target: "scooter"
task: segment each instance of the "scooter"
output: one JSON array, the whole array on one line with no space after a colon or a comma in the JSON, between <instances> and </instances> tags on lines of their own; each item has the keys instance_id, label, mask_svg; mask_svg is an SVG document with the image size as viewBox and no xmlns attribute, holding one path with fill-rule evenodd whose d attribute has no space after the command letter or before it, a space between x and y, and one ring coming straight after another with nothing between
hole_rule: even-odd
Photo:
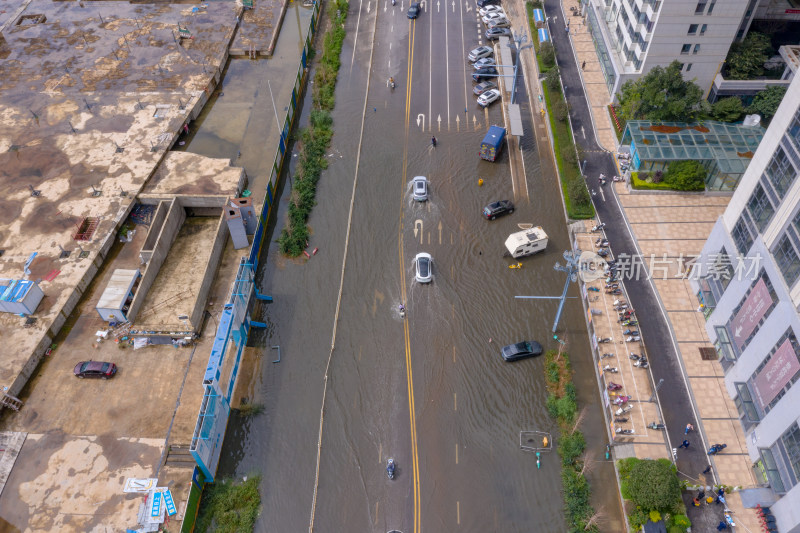
<instances>
[{"instance_id":1,"label":"scooter","mask_svg":"<svg viewBox=\"0 0 800 533\"><path fill-rule=\"evenodd\" d=\"M615 354L613 353L604 353L603 355L602 353L601 359L606 358L610 358L615 356Z\"/></svg>"},{"instance_id":2,"label":"scooter","mask_svg":"<svg viewBox=\"0 0 800 533\"><path fill-rule=\"evenodd\" d=\"M613 382L609 382L606 388L610 391L614 391L622 389L624 387L620 384L618 384Z\"/></svg>"},{"instance_id":3,"label":"scooter","mask_svg":"<svg viewBox=\"0 0 800 533\"><path fill-rule=\"evenodd\" d=\"M638 335L632 335L626 338L626 342L637 342L641 340L641 337Z\"/></svg>"},{"instance_id":4,"label":"scooter","mask_svg":"<svg viewBox=\"0 0 800 533\"><path fill-rule=\"evenodd\" d=\"M644 356L637 354L633 352L630 352L629 358L632 360L638 361L641 360L646 359Z\"/></svg>"},{"instance_id":5,"label":"scooter","mask_svg":"<svg viewBox=\"0 0 800 533\"><path fill-rule=\"evenodd\" d=\"M627 403L631 398L630 396L621 396L616 398L611 402L615 405L622 405Z\"/></svg>"},{"instance_id":6,"label":"scooter","mask_svg":"<svg viewBox=\"0 0 800 533\"><path fill-rule=\"evenodd\" d=\"M602 338L597 341L599 343L608 343L612 342L613 339L611 338Z\"/></svg>"},{"instance_id":7,"label":"scooter","mask_svg":"<svg viewBox=\"0 0 800 533\"><path fill-rule=\"evenodd\" d=\"M628 304L620 304L622 305L617 305L613 308L617 311L620 312L620 311L624 311L629 307Z\"/></svg>"},{"instance_id":8,"label":"scooter","mask_svg":"<svg viewBox=\"0 0 800 533\"><path fill-rule=\"evenodd\" d=\"M653 422L647 426L649 429L660 430L665 430L665 425L662 423L660 423Z\"/></svg>"},{"instance_id":9,"label":"scooter","mask_svg":"<svg viewBox=\"0 0 800 533\"><path fill-rule=\"evenodd\" d=\"M403 304L400 304L399 307L399 313L401 318L405 318L406 314L405 308Z\"/></svg>"},{"instance_id":10,"label":"scooter","mask_svg":"<svg viewBox=\"0 0 800 533\"><path fill-rule=\"evenodd\" d=\"M602 315L602 310L592 308L591 311L590 309L592 315Z\"/></svg>"},{"instance_id":11,"label":"scooter","mask_svg":"<svg viewBox=\"0 0 800 533\"><path fill-rule=\"evenodd\" d=\"M393 480L395 476L395 471L396 469L394 459L390 457L387 462L387 468L386 466L387 475L390 480Z\"/></svg>"},{"instance_id":12,"label":"scooter","mask_svg":"<svg viewBox=\"0 0 800 533\"><path fill-rule=\"evenodd\" d=\"M595 287L588 287L587 290L590 291L595 292L599 292L600 290L599 288Z\"/></svg>"},{"instance_id":13,"label":"scooter","mask_svg":"<svg viewBox=\"0 0 800 533\"><path fill-rule=\"evenodd\" d=\"M631 411L634 407L632 405L628 405L626 406L622 406L613 413L617 416L619 416Z\"/></svg>"},{"instance_id":14,"label":"scooter","mask_svg":"<svg viewBox=\"0 0 800 533\"><path fill-rule=\"evenodd\" d=\"M639 331L638 330L630 329L626 329L623 333L624 335L637 336L639 335Z\"/></svg>"},{"instance_id":15,"label":"scooter","mask_svg":"<svg viewBox=\"0 0 800 533\"><path fill-rule=\"evenodd\" d=\"M510 269L521 269L522 267L522 263L518 262L517 264L512 264L507 267Z\"/></svg>"},{"instance_id":16,"label":"scooter","mask_svg":"<svg viewBox=\"0 0 800 533\"><path fill-rule=\"evenodd\" d=\"M611 449L610 444L608 444L606 445L605 458L607 460L609 460L611 455Z\"/></svg>"},{"instance_id":17,"label":"scooter","mask_svg":"<svg viewBox=\"0 0 800 533\"><path fill-rule=\"evenodd\" d=\"M541 462L540 460L541 456L541 452L536 451L536 459L537 469L540 469Z\"/></svg>"},{"instance_id":18,"label":"scooter","mask_svg":"<svg viewBox=\"0 0 800 533\"><path fill-rule=\"evenodd\" d=\"M615 289L605 290L606 294L617 295L623 294L622 293L621 289L617 288L613 288Z\"/></svg>"},{"instance_id":19,"label":"scooter","mask_svg":"<svg viewBox=\"0 0 800 533\"><path fill-rule=\"evenodd\" d=\"M602 248L597 250L597 255L601 257L607 257L609 254L609 250L604 248Z\"/></svg>"},{"instance_id":20,"label":"scooter","mask_svg":"<svg viewBox=\"0 0 800 533\"><path fill-rule=\"evenodd\" d=\"M599 231L606 227L606 224L604 223L600 223L592 227L591 231L594 232Z\"/></svg>"},{"instance_id":21,"label":"scooter","mask_svg":"<svg viewBox=\"0 0 800 533\"><path fill-rule=\"evenodd\" d=\"M634 319L628 319L622 322L623 327L624 326L634 326L638 324L638 320Z\"/></svg>"},{"instance_id":22,"label":"scooter","mask_svg":"<svg viewBox=\"0 0 800 533\"><path fill-rule=\"evenodd\" d=\"M620 306L625 305L627 308L627 303L625 300L621 299L616 299L613 301L613 305L616 306Z\"/></svg>"},{"instance_id":23,"label":"scooter","mask_svg":"<svg viewBox=\"0 0 800 533\"><path fill-rule=\"evenodd\" d=\"M634 366L645 369L649 367L649 364L647 360L643 359L634 363Z\"/></svg>"},{"instance_id":24,"label":"scooter","mask_svg":"<svg viewBox=\"0 0 800 533\"><path fill-rule=\"evenodd\" d=\"M708 455L714 455L722 450L727 447L727 444L715 444L710 447L710 448L708 452L707 451Z\"/></svg>"},{"instance_id":25,"label":"scooter","mask_svg":"<svg viewBox=\"0 0 800 533\"><path fill-rule=\"evenodd\" d=\"M628 422L629 419L626 417L615 417L614 420L615 423L624 423Z\"/></svg>"},{"instance_id":26,"label":"scooter","mask_svg":"<svg viewBox=\"0 0 800 533\"><path fill-rule=\"evenodd\" d=\"M618 434L625 434L630 435L634 434L634 431L631 429L616 428L615 431Z\"/></svg>"},{"instance_id":27,"label":"scooter","mask_svg":"<svg viewBox=\"0 0 800 533\"><path fill-rule=\"evenodd\" d=\"M603 367L603 371L606 372L613 373L617 373L619 372L618 368L614 367L611 367L610 365L606 365Z\"/></svg>"},{"instance_id":28,"label":"scooter","mask_svg":"<svg viewBox=\"0 0 800 533\"><path fill-rule=\"evenodd\" d=\"M601 237L595 241L595 246L602 247L606 247L610 244L608 240Z\"/></svg>"},{"instance_id":29,"label":"scooter","mask_svg":"<svg viewBox=\"0 0 800 533\"><path fill-rule=\"evenodd\" d=\"M612 180L614 181L612 182L620 182L624 181L624 178L621 176L615 175Z\"/></svg>"}]
</instances>

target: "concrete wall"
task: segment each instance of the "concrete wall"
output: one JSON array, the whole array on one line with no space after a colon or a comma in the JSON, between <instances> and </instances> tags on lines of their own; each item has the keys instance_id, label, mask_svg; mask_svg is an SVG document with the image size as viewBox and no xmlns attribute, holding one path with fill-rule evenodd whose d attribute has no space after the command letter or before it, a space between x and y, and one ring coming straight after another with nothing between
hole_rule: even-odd
<instances>
[{"instance_id":1,"label":"concrete wall","mask_svg":"<svg viewBox=\"0 0 800 533\"><path fill-rule=\"evenodd\" d=\"M195 331L199 331L202 321L207 299L212 285L216 277L217 272L228 237L228 232L227 225L224 218L220 212L215 239L207 264L203 267L205 268L204 275L197 297L194 308L190 316L190 321Z\"/></svg>"},{"instance_id":2,"label":"concrete wall","mask_svg":"<svg viewBox=\"0 0 800 533\"><path fill-rule=\"evenodd\" d=\"M144 243L140 252L140 257L142 264L147 264L151 258L159 235L170 206L169 202L160 202L153 217Z\"/></svg>"},{"instance_id":3,"label":"concrete wall","mask_svg":"<svg viewBox=\"0 0 800 533\"><path fill-rule=\"evenodd\" d=\"M175 198L171 203L169 210L166 216L151 257L142 276L140 284L128 311L129 321L133 322L141 307L151 286L155 280L180 229L186 218L186 213L179 200Z\"/></svg>"}]
</instances>

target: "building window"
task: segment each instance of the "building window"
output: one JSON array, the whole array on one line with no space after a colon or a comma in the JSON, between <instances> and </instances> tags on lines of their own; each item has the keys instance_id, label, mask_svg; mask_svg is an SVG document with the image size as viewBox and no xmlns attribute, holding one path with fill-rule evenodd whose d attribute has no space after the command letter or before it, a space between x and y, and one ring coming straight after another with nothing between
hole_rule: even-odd
<instances>
[{"instance_id":1,"label":"building window","mask_svg":"<svg viewBox=\"0 0 800 533\"><path fill-rule=\"evenodd\" d=\"M745 213L743 213L732 230L731 234L735 244L740 254L745 255L753 243L753 237Z\"/></svg>"},{"instance_id":2,"label":"building window","mask_svg":"<svg viewBox=\"0 0 800 533\"><path fill-rule=\"evenodd\" d=\"M704 35L707 29L707 24L702 24L701 28L700 29L700 34L701 36Z\"/></svg>"},{"instance_id":3,"label":"building window","mask_svg":"<svg viewBox=\"0 0 800 533\"><path fill-rule=\"evenodd\" d=\"M800 479L800 428L796 422L782 435L781 439L785 448L788 461L792 468L796 477Z\"/></svg>"},{"instance_id":4,"label":"building window","mask_svg":"<svg viewBox=\"0 0 800 533\"><path fill-rule=\"evenodd\" d=\"M771 219L775 211L761 183L759 183L754 190L747 204L747 208L759 232L763 232Z\"/></svg>"},{"instance_id":5,"label":"building window","mask_svg":"<svg viewBox=\"0 0 800 533\"><path fill-rule=\"evenodd\" d=\"M793 141L796 148L800 151L800 108L796 113L789 126L787 130L787 134Z\"/></svg>"},{"instance_id":6,"label":"building window","mask_svg":"<svg viewBox=\"0 0 800 533\"><path fill-rule=\"evenodd\" d=\"M728 361L736 361L737 357L732 345L726 326L715 326L715 331L717 335L717 340L715 344L718 352L722 358Z\"/></svg>"},{"instance_id":7,"label":"building window","mask_svg":"<svg viewBox=\"0 0 800 533\"><path fill-rule=\"evenodd\" d=\"M687 72L691 71L692 65L692 63L688 63L685 70Z\"/></svg>"},{"instance_id":8,"label":"building window","mask_svg":"<svg viewBox=\"0 0 800 533\"><path fill-rule=\"evenodd\" d=\"M783 148L779 146L766 168L766 173L779 196L782 200L797 176L797 172Z\"/></svg>"},{"instance_id":9,"label":"building window","mask_svg":"<svg viewBox=\"0 0 800 533\"><path fill-rule=\"evenodd\" d=\"M699 44L695 44L693 52L693 54L697 54L700 50L701 45Z\"/></svg>"},{"instance_id":10,"label":"building window","mask_svg":"<svg viewBox=\"0 0 800 533\"><path fill-rule=\"evenodd\" d=\"M684 44L682 45L681 54L689 54L689 53L691 49L691 44Z\"/></svg>"},{"instance_id":11,"label":"building window","mask_svg":"<svg viewBox=\"0 0 800 533\"><path fill-rule=\"evenodd\" d=\"M705 10L706 6L706 2L698 2L696 6L695 12L696 16L698 14L702 14Z\"/></svg>"},{"instance_id":12,"label":"building window","mask_svg":"<svg viewBox=\"0 0 800 533\"><path fill-rule=\"evenodd\" d=\"M695 35L697 32L699 25L697 24L691 24L689 27L687 34L688 35Z\"/></svg>"},{"instance_id":13,"label":"building window","mask_svg":"<svg viewBox=\"0 0 800 533\"><path fill-rule=\"evenodd\" d=\"M794 247L789 238L785 233L779 241L777 246L773 251L773 255L778 266L787 284L790 288L795 284L800 274L800 260Z\"/></svg>"},{"instance_id":14,"label":"building window","mask_svg":"<svg viewBox=\"0 0 800 533\"><path fill-rule=\"evenodd\" d=\"M706 14L709 15L711 15L713 11L715 5L715 1L712 1L709 5L709 6L708 10Z\"/></svg>"},{"instance_id":15,"label":"building window","mask_svg":"<svg viewBox=\"0 0 800 533\"><path fill-rule=\"evenodd\" d=\"M752 424L761 421L747 383L734 383L737 390L737 395L734 400L741 419L745 426L749 428Z\"/></svg>"},{"instance_id":16,"label":"building window","mask_svg":"<svg viewBox=\"0 0 800 533\"><path fill-rule=\"evenodd\" d=\"M760 449L761 457L760 465L763 469L769 484L776 493L782 494L786 492L786 490L771 449Z\"/></svg>"}]
</instances>

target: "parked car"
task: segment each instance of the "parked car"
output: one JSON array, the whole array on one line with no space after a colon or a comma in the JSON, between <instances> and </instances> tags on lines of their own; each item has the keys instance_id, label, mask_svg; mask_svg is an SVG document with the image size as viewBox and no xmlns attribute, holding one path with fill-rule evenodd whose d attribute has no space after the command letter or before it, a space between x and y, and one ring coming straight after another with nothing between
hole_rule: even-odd
<instances>
[{"instance_id":1,"label":"parked car","mask_svg":"<svg viewBox=\"0 0 800 533\"><path fill-rule=\"evenodd\" d=\"M424 176L417 176L412 180L413 186L413 196L414 200L421 201L426 201L428 198L428 179Z\"/></svg>"},{"instance_id":2,"label":"parked car","mask_svg":"<svg viewBox=\"0 0 800 533\"><path fill-rule=\"evenodd\" d=\"M487 25L488 29L497 28L510 28L510 22L507 18L503 17L501 18L496 18L489 21Z\"/></svg>"},{"instance_id":3,"label":"parked car","mask_svg":"<svg viewBox=\"0 0 800 533\"><path fill-rule=\"evenodd\" d=\"M85 378L96 378L107 379L113 377L117 371L117 366L113 363L109 362L93 361L89 360L78 363L74 368L73 372L75 376L82 379Z\"/></svg>"},{"instance_id":4,"label":"parked car","mask_svg":"<svg viewBox=\"0 0 800 533\"><path fill-rule=\"evenodd\" d=\"M421 6L419 2L415 2L413 3L412 3L408 10L407 15L409 19L416 19L421 11Z\"/></svg>"},{"instance_id":5,"label":"parked car","mask_svg":"<svg viewBox=\"0 0 800 533\"><path fill-rule=\"evenodd\" d=\"M486 107L500 98L501 94L498 89L490 89L477 98L477 104L483 107Z\"/></svg>"},{"instance_id":6,"label":"parked car","mask_svg":"<svg viewBox=\"0 0 800 533\"><path fill-rule=\"evenodd\" d=\"M484 7L488 5L496 4L500 4L500 0L476 0L476 4L478 8Z\"/></svg>"},{"instance_id":7,"label":"parked car","mask_svg":"<svg viewBox=\"0 0 800 533\"><path fill-rule=\"evenodd\" d=\"M418 253L415 258L416 274L415 278L420 283L429 283L432 279L432 256L427 253Z\"/></svg>"},{"instance_id":8,"label":"parked car","mask_svg":"<svg viewBox=\"0 0 800 533\"><path fill-rule=\"evenodd\" d=\"M495 59L491 57L487 57L480 59L473 64L473 69L477 70L488 67L496 67Z\"/></svg>"},{"instance_id":9,"label":"parked car","mask_svg":"<svg viewBox=\"0 0 800 533\"><path fill-rule=\"evenodd\" d=\"M468 59L470 62L474 62L480 59L492 56L493 54L493 50L491 47L483 45L485 46L480 46L474 49L469 52Z\"/></svg>"},{"instance_id":10,"label":"parked car","mask_svg":"<svg viewBox=\"0 0 800 533\"><path fill-rule=\"evenodd\" d=\"M504 12L493 12L485 14L482 18L483 23L488 25L493 20L505 19L507 18Z\"/></svg>"},{"instance_id":11,"label":"parked car","mask_svg":"<svg viewBox=\"0 0 800 533\"><path fill-rule=\"evenodd\" d=\"M479 83L488 79L492 79L496 78L498 73L496 68L492 67L485 67L474 72L472 76L472 80Z\"/></svg>"},{"instance_id":12,"label":"parked car","mask_svg":"<svg viewBox=\"0 0 800 533\"><path fill-rule=\"evenodd\" d=\"M514 211L514 204L508 200L501 200L490 204L485 207L482 212L483 216L489 220L493 220L500 216L513 213Z\"/></svg>"},{"instance_id":13,"label":"parked car","mask_svg":"<svg viewBox=\"0 0 800 533\"><path fill-rule=\"evenodd\" d=\"M497 88L497 84L492 81L484 81L475 86L473 90L474 95L479 96L488 90Z\"/></svg>"},{"instance_id":14,"label":"parked car","mask_svg":"<svg viewBox=\"0 0 800 533\"><path fill-rule=\"evenodd\" d=\"M537 341L523 341L518 343L509 345L502 348L501 355L505 361L509 362L518 360L529 357L540 355L543 351L542 347Z\"/></svg>"},{"instance_id":15,"label":"parked car","mask_svg":"<svg viewBox=\"0 0 800 533\"><path fill-rule=\"evenodd\" d=\"M511 36L511 32L510 28L498 27L488 28L485 32L485 36L487 40L495 40L502 36Z\"/></svg>"},{"instance_id":16,"label":"parked car","mask_svg":"<svg viewBox=\"0 0 800 533\"><path fill-rule=\"evenodd\" d=\"M498 5L493 5L489 4L479 8L479 13L481 17L485 16L489 13L493 13L497 12L505 14L505 13L502 7Z\"/></svg>"}]
</instances>

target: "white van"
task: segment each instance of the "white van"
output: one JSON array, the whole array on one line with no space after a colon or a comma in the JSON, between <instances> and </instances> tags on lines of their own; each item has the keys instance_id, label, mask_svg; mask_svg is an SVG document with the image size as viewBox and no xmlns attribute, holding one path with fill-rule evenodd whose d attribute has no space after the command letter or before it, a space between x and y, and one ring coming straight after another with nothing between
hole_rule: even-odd
<instances>
[{"instance_id":1,"label":"white van","mask_svg":"<svg viewBox=\"0 0 800 533\"><path fill-rule=\"evenodd\" d=\"M532 227L512 234L506 239L505 244L506 248L513 258L517 258L532 255L545 249L548 242L548 236L541 227Z\"/></svg>"}]
</instances>

